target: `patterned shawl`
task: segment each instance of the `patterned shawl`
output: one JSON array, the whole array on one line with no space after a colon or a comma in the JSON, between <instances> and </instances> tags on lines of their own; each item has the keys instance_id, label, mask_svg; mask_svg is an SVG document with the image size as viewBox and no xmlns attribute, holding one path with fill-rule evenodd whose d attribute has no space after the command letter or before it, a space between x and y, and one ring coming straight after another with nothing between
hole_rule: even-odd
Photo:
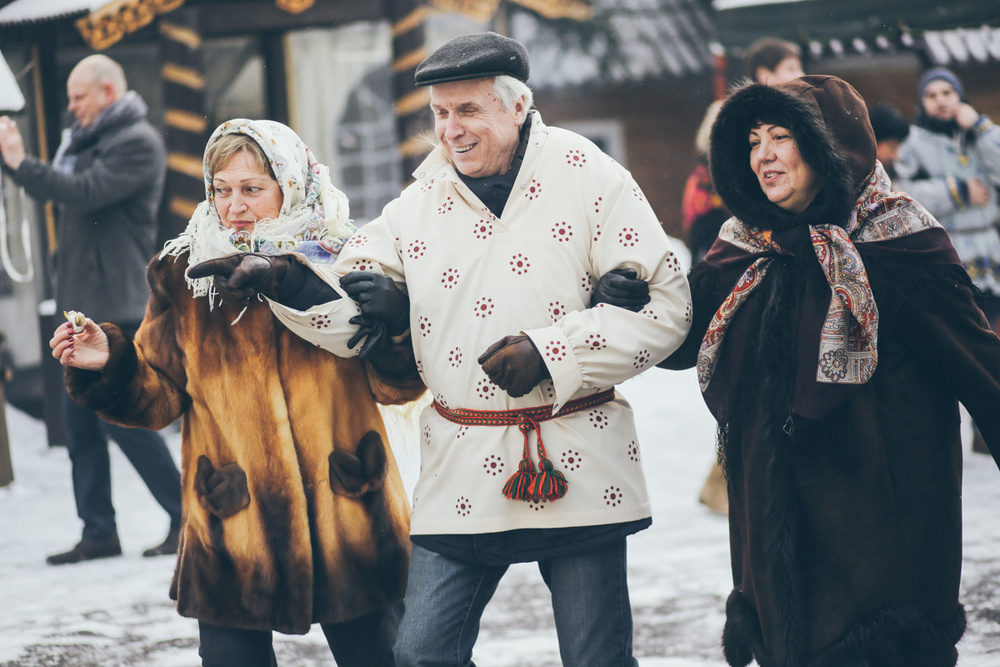
<instances>
[{"instance_id":1,"label":"patterned shawl","mask_svg":"<svg viewBox=\"0 0 1000 667\"><path fill-rule=\"evenodd\" d=\"M821 329L815 379L817 383L860 385L870 381L878 362L878 311L857 244L879 244L879 251L888 254L904 253L918 261L934 263L959 263L941 225L921 205L904 193L890 191L890 182L881 164L877 162L845 225L823 224L809 227L813 250L830 286L830 299ZM720 231L718 243L706 261L717 264L722 255L748 254L756 258L741 276L712 319L701 344L697 364L699 382L703 393L707 393L720 356L721 345L734 317L752 293L758 288L776 256L791 254L773 240L771 232L749 226L732 217ZM940 232L923 238L923 243L906 242L902 239L931 230Z\"/></svg>"},{"instance_id":2,"label":"patterned shawl","mask_svg":"<svg viewBox=\"0 0 1000 667\"><path fill-rule=\"evenodd\" d=\"M160 257L177 256L189 251L188 265L235 253L252 251L268 254L300 253L318 265L332 263L355 228L348 219L349 211L347 197L332 184L327 167L318 163L310 150L290 127L277 122L236 119L225 122L216 129L206 146L210 146L222 135L237 133L248 135L260 145L282 190L283 200L279 215L275 219L258 221L252 232L228 230L223 226L215 207L212 177L208 170L207 162L203 163L206 198L197 208L184 233L166 243ZM215 293L212 277L186 280L195 297L209 296L210 309L214 305Z\"/></svg>"}]
</instances>

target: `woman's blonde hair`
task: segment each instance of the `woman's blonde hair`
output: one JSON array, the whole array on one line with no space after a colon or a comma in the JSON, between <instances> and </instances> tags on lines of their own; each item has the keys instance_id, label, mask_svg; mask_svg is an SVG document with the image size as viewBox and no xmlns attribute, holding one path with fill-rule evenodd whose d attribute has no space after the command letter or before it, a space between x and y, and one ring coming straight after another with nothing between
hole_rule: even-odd
<instances>
[{"instance_id":1,"label":"woman's blonde hair","mask_svg":"<svg viewBox=\"0 0 1000 667\"><path fill-rule=\"evenodd\" d=\"M231 133L220 136L207 150L205 160L210 175L214 175L218 171L224 168L234 156L243 151L249 152L260 173L269 175L272 179L277 180L270 166L269 160L258 143L248 135L239 133Z\"/></svg>"}]
</instances>

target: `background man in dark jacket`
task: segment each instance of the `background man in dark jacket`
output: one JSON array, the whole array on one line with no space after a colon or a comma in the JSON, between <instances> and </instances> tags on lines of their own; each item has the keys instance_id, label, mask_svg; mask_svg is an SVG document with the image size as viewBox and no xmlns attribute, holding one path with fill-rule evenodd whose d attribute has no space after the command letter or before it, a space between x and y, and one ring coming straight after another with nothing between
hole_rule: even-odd
<instances>
[{"instance_id":1,"label":"background man in dark jacket","mask_svg":"<svg viewBox=\"0 0 1000 667\"><path fill-rule=\"evenodd\" d=\"M79 62L67 80L68 108L77 121L66 131L51 165L26 154L22 138L11 118L0 118L0 152L15 181L36 199L54 201L58 206L58 252L56 256L56 298L58 310L79 310L96 321L115 321L134 332L142 320L148 295L144 268L152 255L157 231L156 216L165 183L166 153L160 133L147 121L147 104L133 91L128 91L122 67L104 55L92 55ZM64 396L63 411L78 514L84 523L82 539L72 550L48 557L48 563L56 565L122 554L112 505L108 436L115 440L170 518L169 534L163 543L144 552L146 556L176 553L181 514L180 474L161 436L153 431L124 428L104 422Z\"/></svg>"}]
</instances>

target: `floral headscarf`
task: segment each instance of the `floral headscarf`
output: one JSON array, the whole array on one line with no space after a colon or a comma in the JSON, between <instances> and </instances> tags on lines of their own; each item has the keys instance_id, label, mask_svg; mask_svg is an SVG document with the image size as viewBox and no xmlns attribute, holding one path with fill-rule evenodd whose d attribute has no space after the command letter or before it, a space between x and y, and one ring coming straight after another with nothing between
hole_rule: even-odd
<instances>
[{"instance_id":1,"label":"floral headscarf","mask_svg":"<svg viewBox=\"0 0 1000 667\"><path fill-rule=\"evenodd\" d=\"M315 264L328 264L334 261L345 243L356 230L348 218L349 210L347 197L332 184L327 167L318 163L312 153L292 129L278 122L263 120L234 119L221 124L209 139L203 163L206 197L198 206L183 233L166 244L159 257L177 256L189 251L188 266L238 252L252 251L267 254L299 253ZM214 187L207 161L208 149L221 137L228 134L246 134L262 148L284 196L279 215L274 219L258 221L251 232L225 229L214 205ZM215 292L212 277L186 280L195 297L210 296L210 303L214 302Z\"/></svg>"}]
</instances>

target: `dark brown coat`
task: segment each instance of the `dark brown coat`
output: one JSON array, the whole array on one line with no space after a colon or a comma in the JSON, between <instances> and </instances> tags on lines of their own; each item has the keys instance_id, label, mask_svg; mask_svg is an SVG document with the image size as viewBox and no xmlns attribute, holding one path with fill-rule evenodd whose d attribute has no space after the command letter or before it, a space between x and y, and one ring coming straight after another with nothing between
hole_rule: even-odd
<instances>
[{"instance_id":1,"label":"dark brown coat","mask_svg":"<svg viewBox=\"0 0 1000 667\"><path fill-rule=\"evenodd\" d=\"M344 621L403 598L409 551L409 505L376 403L395 404L416 399L424 389L418 378L385 378L357 359L340 359L303 341L280 324L265 303L254 301L236 324L239 308L225 304L210 312L207 298L193 298L183 278L188 256L153 261L147 272L152 295L134 343L112 324L101 325L109 336L111 359L103 374L67 368L67 387L76 401L121 424L160 429L182 416L182 474L184 515L179 556L170 593L182 615L221 626L306 633L312 623Z\"/></svg>"},{"instance_id":2,"label":"dark brown coat","mask_svg":"<svg viewBox=\"0 0 1000 667\"><path fill-rule=\"evenodd\" d=\"M755 659L763 667L830 667L866 658L873 667L952 667L957 661L955 646L965 628L965 615L958 599L961 568L961 487L963 454L960 439L959 400L971 411L996 457L1000 449L1000 346L976 304L973 286L961 266L878 252L877 244L858 244L879 311L878 366L871 380L806 416L796 411L810 375L815 382L816 347L799 334L804 312L820 301L825 309L830 291L807 236L807 224L846 220L874 163L874 143L866 142L867 114L859 97L835 98L820 89L838 84L827 77L808 77L782 90L756 85L735 92L721 112L713 137L712 173L728 208L745 223L772 231L794 255L776 257L763 282L737 314L724 341L719 366L730 374L719 448L728 477L730 534L734 589L728 601L723 646L728 663L741 667ZM824 178L825 190L807 212L793 215L767 202L748 167L748 128L756 119L789 127L807 161ZM662 365L675 368L692 366L710 319L754 257L730 254L730 262L703 261L690 272L695 321L686 344ZM846 140L831 124L857 121L858 131Z\"/></svg>"}]
</instances>

